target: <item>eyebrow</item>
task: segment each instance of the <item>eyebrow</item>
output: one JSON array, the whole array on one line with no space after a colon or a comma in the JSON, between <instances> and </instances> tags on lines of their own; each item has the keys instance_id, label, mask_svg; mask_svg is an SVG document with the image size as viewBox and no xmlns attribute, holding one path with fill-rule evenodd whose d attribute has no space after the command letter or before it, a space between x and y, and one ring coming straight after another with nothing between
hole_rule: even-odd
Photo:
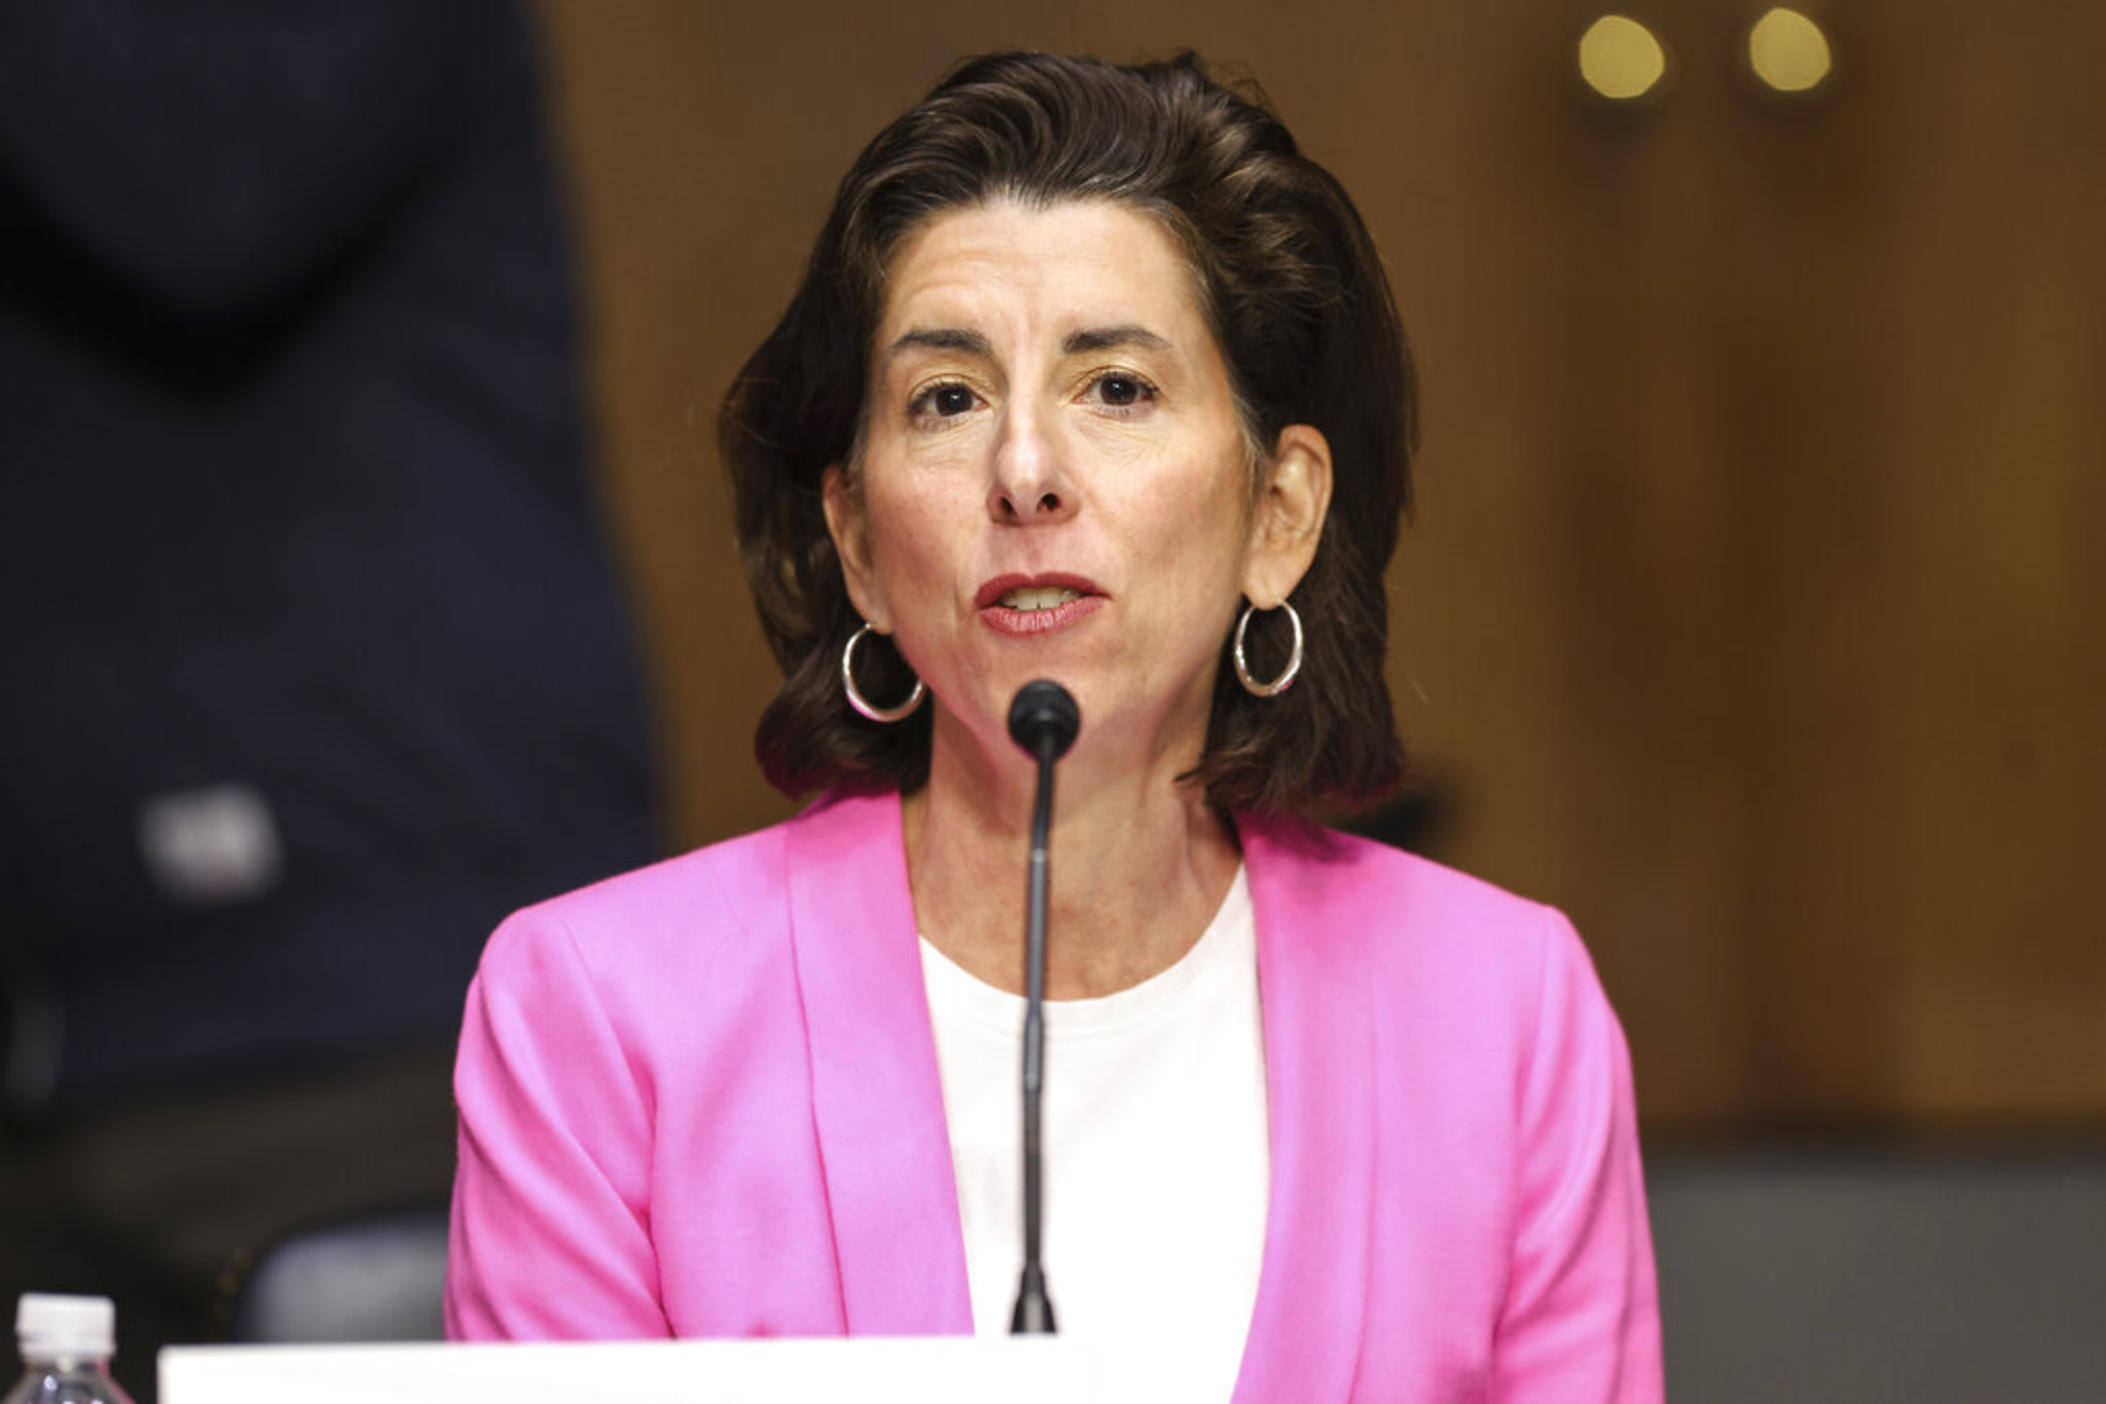
<instances>
[{"instance_id":1,"label":"eyebrow","mask_svg":"<svg viewBox=\"0 0 2106 1404\"><path fill-rule=\"evenodd\" d=\"M1167 350L1171 344L1164 337L1138 324L1122 324L1113 326L1081 329L1069 334L1062 343L1062 354L1067 355L1083 354L1121 347L1137 347L1153 350ZM994 351L988 338L979 332L955 328L915 328L903 333L886 349L887 360L911 349L954 351L991 359Z\"/></svg>"},{"instance_id":2,"label":"eyebrow","mask_svg":"<svg viewBox=\"0 0 2106 1404\"><path fill-rule=\"evenodd\" d=\"M950 328L917 329L907 331L894 341L887 350L887 360L895 357L907 350L917 348L934 350L957 351L984 358L992 358L991 342L983 335L973 331Z\"/></svg>"},{"instance_id":3,"label":"eyebrow","mask_svg":"<svg viewBox=\"0 0 2106 1404\"><path fill-rule=\"evenodd\" d=\"M1068 335L1063 342L1063 354L1074 355L1122 347L1137 347L1153 350L1168 350L1170 344L1165 338L1136 323L1106 327L1082 329Z\"/></svg>"}]
</instances>

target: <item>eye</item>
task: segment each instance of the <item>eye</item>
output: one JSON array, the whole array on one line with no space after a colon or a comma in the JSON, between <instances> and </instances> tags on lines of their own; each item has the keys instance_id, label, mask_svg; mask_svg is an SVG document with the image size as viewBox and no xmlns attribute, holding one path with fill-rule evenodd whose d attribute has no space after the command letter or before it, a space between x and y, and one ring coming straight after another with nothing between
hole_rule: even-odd
<instances>
[{"instance_id":1,"label":"eye","mask_svg":"<svg viewBox=\"0 0 2106 1404\"><path fill-rule=\"evenodd\" d=\"M945 382L927 387L914 397L908 407L910 415L951 418L970 412L976 405L976 396L968 385L955 382Z\"/></svg>"},{"instance_id":2,"label":"eye","mask_svg":"<svg viewBox=\"0 0 2106 1404\"><path fill-rule=\"evenodd\" d=\"M1152 401L1157 393L1155 387L1137 375L1121 371L1111 371L1100 374L1091 382L1090 392L1099 404L1111 409L1130 409Z\"/></svg>"}]
</instances>

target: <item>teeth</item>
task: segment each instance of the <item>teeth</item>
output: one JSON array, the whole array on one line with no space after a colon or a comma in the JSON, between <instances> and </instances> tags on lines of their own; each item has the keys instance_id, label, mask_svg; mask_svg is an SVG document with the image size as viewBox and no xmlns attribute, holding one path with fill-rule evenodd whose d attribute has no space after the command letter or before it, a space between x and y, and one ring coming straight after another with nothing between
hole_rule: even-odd
<instances>
[{"instance_id":1,"label":"teeth","mask_svg":"<svg viewBox=\"0 0 2106 1404\"><path fill-rule=\"evenodd\" d=\"M1052 609L1079 597L1078 591L1061 587L1024 587L1009 591L1001 597L1001 603L1008 608L1024 611L1039 611Z\"/></svg>"}]
</instances>

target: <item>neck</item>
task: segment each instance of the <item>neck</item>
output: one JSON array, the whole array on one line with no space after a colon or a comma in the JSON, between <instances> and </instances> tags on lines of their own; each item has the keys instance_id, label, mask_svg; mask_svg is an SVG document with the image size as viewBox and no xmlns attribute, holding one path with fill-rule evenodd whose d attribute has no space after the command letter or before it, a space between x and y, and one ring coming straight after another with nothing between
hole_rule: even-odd
<instances>
[{"instance_id":1,"label":"neck","mask_svg":"<svg viewBox=\"0 0 2106 1404\"><path fill-rule=\"evenodd\" d=\"M1232 883L1239 858L1232 831L1213 813L1198 788L1174 781L1197 760L1197 746L1136 757L1105 754L1107 747L1080 745L1059 765L1049 855L1052 879L1049 897L1047 990L1049 999L1087 998L1126 989L1170 967L1197 942ZM907 856L919 930L946 956L986 983L1016 994L1024 989L1025 885L1036 765L1002 738L999 749L982 748L939 715L928 786L903 802Z\"/></svg>"}]
</instances>

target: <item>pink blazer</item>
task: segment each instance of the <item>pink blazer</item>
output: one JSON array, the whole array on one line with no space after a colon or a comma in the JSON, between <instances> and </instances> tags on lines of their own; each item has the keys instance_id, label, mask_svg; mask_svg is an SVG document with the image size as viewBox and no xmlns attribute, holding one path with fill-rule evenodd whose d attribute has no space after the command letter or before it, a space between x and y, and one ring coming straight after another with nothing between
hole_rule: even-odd
<instances>
[{"instance_id":1,"label":"pink blazer","mask_svg":"<svg viewBox=\"0 0 2106 1404\"><path fill-rule=\"evenodd\" d=\"M456 1081L461 1131L446 1307L449 1334L460 1340L962 1333L972 1328L961 1230L895 797L834 800L798 819L567 895L513 916L492 938L468 1000ZM1651 1401L1662 1393L1657 1304L1625 1045L1580 942L1561 915L1440 867L1370 843L1279 821L1239 822L1257 924L1272 1158L1269 1227L1236 1401Z\"/></svg>"}]
</instances>

